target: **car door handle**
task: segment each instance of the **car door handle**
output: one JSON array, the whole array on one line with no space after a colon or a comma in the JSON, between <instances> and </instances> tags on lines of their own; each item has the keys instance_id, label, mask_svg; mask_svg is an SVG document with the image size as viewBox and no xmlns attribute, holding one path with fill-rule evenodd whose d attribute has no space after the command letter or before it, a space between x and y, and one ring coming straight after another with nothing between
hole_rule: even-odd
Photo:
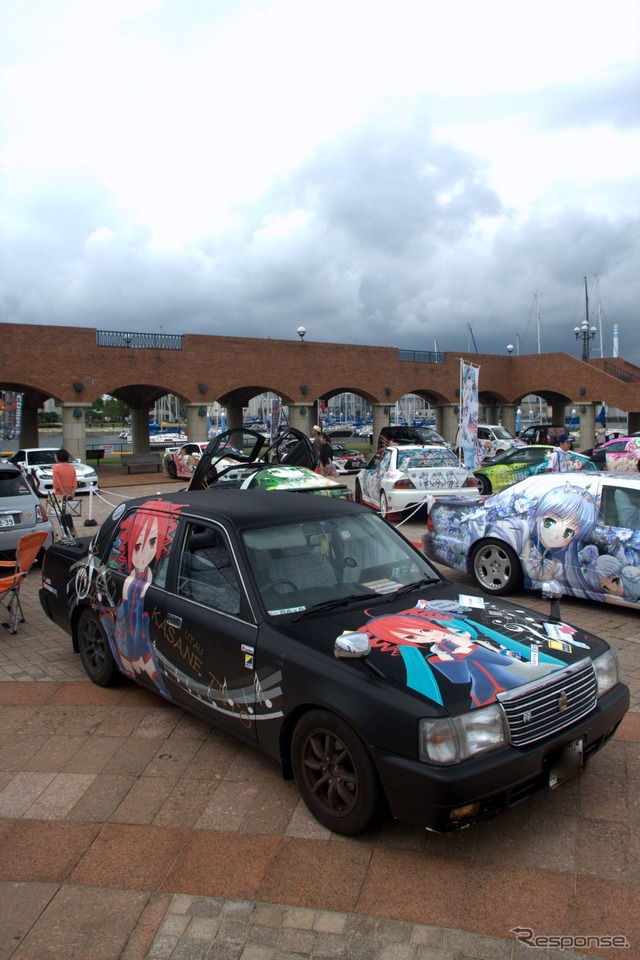
<instances>
[{"instance_id":1,"label":"car door handle","mask_svg":"<svg viewBox=\"0 0 640 960\"><path fill-rule=\"evenodd\" d=\"M176 615L172 614L167 614L167 622L169 626L177 628L181 628L182 624L182 618Z\"/></svg>"}]
</instances>

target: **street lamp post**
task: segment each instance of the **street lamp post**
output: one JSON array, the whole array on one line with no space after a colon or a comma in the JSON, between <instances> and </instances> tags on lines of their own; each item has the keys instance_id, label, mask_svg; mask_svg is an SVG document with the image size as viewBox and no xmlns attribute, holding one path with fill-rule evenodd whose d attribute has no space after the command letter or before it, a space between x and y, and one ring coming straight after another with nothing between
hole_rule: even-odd
<instances>
[{"instance_id":1,"label":"street lamp post","mask_svg":"<svg viewBox=\"0 0 640 960\"><path fill-rule=\"evenodd\" d=\"M591 340L595 337L597 330L595 326L589 326L588 318L589 316L589 303L587 282L587 278L584 276L585 296L585 317L580 326L576 326L573 331L577 340L582 340L582 355L581 359L584 361L589 361L589 345Z\"/></svg>"},{"instance_id":2,"label":"street lamp post","mask_svg":"<svg viewBox=\"0 0 640 960\"><path fill-rule=\"evenodd\" d=\"M597 330L595 326L589 327L587 320L586 319L582 321L581 325L574 328L574 334L578 340L582 340L582 354L581 359L588 362L590 354L589 347L590 342L596 336Z\"/></svg>"}]
</instances>

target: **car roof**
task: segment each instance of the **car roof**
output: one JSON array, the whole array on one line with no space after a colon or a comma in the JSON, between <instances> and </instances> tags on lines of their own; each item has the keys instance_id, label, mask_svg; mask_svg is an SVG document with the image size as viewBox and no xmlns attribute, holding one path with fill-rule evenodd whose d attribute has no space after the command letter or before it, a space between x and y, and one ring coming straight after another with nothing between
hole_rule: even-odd
<instances>
[{"instance_id":1,"label":"car roof","mask_svg":"<svg viewBox=\"0 0 640 960\"><path fill-rule=\"evenodd\" d=\"M126 503L127 511L146 505L152 508L154 502L181 505L189 516L194 515L206 520L218 521L239 530L281 523L328 519L358 512L371 516L370 510L351 501L334 497L312 496L302 491L231 490L205 490L185 491L137 498ZM117 509L118 519L123 512Z\"/></svg>"}]
</instances>

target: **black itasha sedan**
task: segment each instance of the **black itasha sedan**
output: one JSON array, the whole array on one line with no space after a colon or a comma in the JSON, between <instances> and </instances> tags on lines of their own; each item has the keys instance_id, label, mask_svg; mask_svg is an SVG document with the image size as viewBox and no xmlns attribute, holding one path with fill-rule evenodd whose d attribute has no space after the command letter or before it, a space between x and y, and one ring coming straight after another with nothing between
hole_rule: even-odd
<instances>
[{"instance_id":1,"label":"black itasha sedan","mask_svg":"<svg viewBox=\"0 0 640 960\"><path fill-rule=\"evenodd\" d=\"M629 706L629 690L619 679L617 658L606 642L564 622L475 592L461 594L458 586L443 578L411 543L376 514L356 504L296 492L194 491L129 501L117 507L92 541L54 544L46 553L40 597L46 614L70 634L90 679L106 686L122 674L251 743L280 764L284 778L294 777L308 808L321 823L340 834L354 835L390 817L437 831L453 830L496 814L541 790L555 787L577 771L613 735Z\"/></svg>"}]
</instances>

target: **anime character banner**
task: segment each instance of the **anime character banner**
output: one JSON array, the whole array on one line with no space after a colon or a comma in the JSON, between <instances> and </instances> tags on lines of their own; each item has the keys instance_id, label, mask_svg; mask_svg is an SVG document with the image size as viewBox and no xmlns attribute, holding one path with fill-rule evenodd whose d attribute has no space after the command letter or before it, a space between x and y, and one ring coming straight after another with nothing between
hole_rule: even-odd
<instances>
[{"instance_id":1,"label":"anime character banner","mask_svg":"<svg viewBox=\"0 0 640 960\"><path fill-rule=\"evenodd\" d=\"M464 466L471 471L476 468L480 460L480 453L478 447L478 387L479 367L461 360L461 388L460 392L461 400L459 444L463 454Z\"/></svg>"},{"instance_id":2,"label":"anime character banner","mask_svg":"<svg viewBox=\"0 0 640 960\"><path fill-rule=\"evenodd\" d=\"M2 395L3 431L3 440L10 440L18 439L21 431L21 422L23 395L24 394L4 391Z\"/></svg>"}]
</instances>

